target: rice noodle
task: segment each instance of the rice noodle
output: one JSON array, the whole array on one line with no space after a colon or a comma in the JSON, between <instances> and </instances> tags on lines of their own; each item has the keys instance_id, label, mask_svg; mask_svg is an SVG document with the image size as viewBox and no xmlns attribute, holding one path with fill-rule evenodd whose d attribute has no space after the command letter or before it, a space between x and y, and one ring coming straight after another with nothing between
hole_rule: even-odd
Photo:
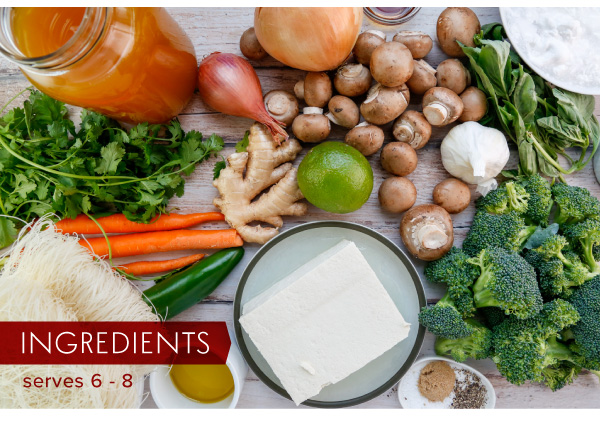
<instances>
[{"instance_id":1,"label":"rice noodle","mask_svg":"<svg viewBox=\"0 0 600 421\"><path fill-rule=\"evenodd\" d=\"M141 294L123 277L114 271L107 262L96 259L84 248L79 245L77 236L67 236L55 231L54 224L43 218L24 229L20 237L10 250L10 254L0 275L0 321L157 321L158 318L141 298ZM136 387L126 388L118 385L124 374L132 374L134 383L139 382L154 367L142 366L73 365L49 366L1 365L0 370L0 408L133 408L139 405L140 395ZM82 377L85 386L81 388L67 388L63 386L44 388L23 388L23 377ZM90 379L97 372L106 380L100 388L91 387ZM113 386L107 380L116 380Z\"/></svg>"}]
</instances>

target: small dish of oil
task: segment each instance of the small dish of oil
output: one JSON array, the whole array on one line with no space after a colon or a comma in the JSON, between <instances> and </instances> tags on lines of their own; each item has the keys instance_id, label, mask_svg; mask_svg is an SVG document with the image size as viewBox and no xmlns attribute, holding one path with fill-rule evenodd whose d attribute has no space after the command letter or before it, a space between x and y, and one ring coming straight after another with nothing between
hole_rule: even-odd
<instances>
[{"instance_id":1,"label":"small dish of oil","mask_svg":"<svg viewBox=\"0 0 600 421\"><path fill-rule=\"evenodd\" d=\"M175 387L181 394L194 401L205 404L210 404L222 401L232 395L235 389L233 377L228 366L224 364L214 365L177 365L172 365L169 375Z\"/></svg>"}]
</instances>

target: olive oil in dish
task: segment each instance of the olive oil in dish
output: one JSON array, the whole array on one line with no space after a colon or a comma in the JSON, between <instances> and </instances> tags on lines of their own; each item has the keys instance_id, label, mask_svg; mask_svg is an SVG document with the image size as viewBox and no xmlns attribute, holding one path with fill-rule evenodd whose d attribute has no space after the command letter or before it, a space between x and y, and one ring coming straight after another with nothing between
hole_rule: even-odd
<instances>
[{"instance_id":1,"label":"olive oil in dish","mask_svg":"<svg viewBox=\"0 0 600 421\"><path fill-rule=\"evenodd\" d=\"M218 402L223 400L230 396L234 391L234 382L232 374L227 365L223 364L191 365L180 365L174 364L170 371L170 376L173 383L176 388L181 394L194 401L206 404Z\"/></svg>"}]
</instances>

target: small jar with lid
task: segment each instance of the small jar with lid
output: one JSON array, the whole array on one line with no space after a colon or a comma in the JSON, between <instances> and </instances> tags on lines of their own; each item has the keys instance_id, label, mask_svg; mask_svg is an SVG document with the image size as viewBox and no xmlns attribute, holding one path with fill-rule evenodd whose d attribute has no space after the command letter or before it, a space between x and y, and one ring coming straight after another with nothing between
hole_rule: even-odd
<instances>
[{"instance_id":1,"label":"small jar with lid","mask_svg":"<svg viewBox=\"0 0 600 421\"><path fill-rule=\"evenodd\" d=\"M163 8L103 8L49 7L39 8L15 7L0 9L0 53L16 64L35 87L57 100L99 112L121 121L132 123L164 123L179 114L190 100L196 87L197 61L192 43L183 30Z\"/></svg>"}]
</instances>

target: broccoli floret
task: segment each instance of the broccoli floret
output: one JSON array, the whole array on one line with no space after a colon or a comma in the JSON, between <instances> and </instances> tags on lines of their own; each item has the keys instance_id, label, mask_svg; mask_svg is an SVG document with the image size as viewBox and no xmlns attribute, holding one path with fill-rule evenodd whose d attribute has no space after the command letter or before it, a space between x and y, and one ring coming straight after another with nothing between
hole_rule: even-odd
<instances>
[{"instance_id":1,"label":"broccoli floret","mask_svg":"<svg viewBox=\"0 0 600 421\"><path fill-rule=\"evenodd\" d=\"M484 359L490 356L492 337L492 332L487 328L477 321L473 319L468 319L464 321L473 328L473 333L466 337L458 339L451 339L440 337L436 338L435 347L436 355L445 356L450 356L455 360L459 362L464 362L467 358Z\"/></svg>"},{"instance_id":2,"label":"broccoli floret","mask_svg":"<svg viewBox=\"0 0 600 421\"><path fill-rule=\"evenodd\" d=\"M522 215L528 224L545 226L548 224L549 218L553 203L550 185L548 181L538 174L531 175L533 176L519 178L518 182L525 190L529 194L529 198L527 202L527 211Z\"/></svg>"},{"instance_id":3,"label":"broccoli floret","mask_svg":"<svg viewBox=\"0 0 600 421\"><path fill-rule=\"evenodd\" d=\"M580 187L572 186L562 183L556 183L551 188L554 201L557 205L557 209L554 216L554 222L563 225L573 224L584 220L591 217L600 218L600 202L594 197L590 193L587 189Z\"/></svg>"},{"instance_id":4,"label":"broccoli floret","mask_svg":"<svg viewBox=\"0 0 600 421\"><path fill-rule=\"evenodd\" d=\"M439 259L428 263L425 268L424 272L427 280L436 283L452 283L452 281L457 280L462 283L466 280L471 280L471 284L479 275L479 269L468 262L469 256L465 254L462 250L456 247L452 247L450 251L446 255Z\"/></svg>"},{"instance_id":5,"label":"broccoli floret","mask_svg":"<svg viewBox=\"0 0 600 421\"><path fill-rule=\"evenodd\" d=\"M470 256L476 257L483 248L492 247L496 247L503 248L510 251L520 251L527 240L535 231L537 227L525 225L524 220L518 216L515 212L511 212L501 215L495 215L482 211L478 211L474 217L471 229L463 243L463 251Z\"/></svg>"},{"instance_id":6,"label":"broccoli floret","mask_svg":"<svg viewBox=\"0 0 600 421\"><path fill-rule=\"evenodd\" d=\"M504 321L507 317L505 313L501 308L497 307L484 307L479 309L479 313L483 316L486 326L490 329L498 325Z\"/></svg>"},{"instance_id":7,"label":"broccoli floret","mask_svg":"<svg viewBox=\"0 0 600 421\"><path fill-rule=\"evenodd\" d=\"M504 183L494 190L478 199L476 203L477 208L493 214L505 214L513 211L519 214L523 214L527 211L529 195L524 188L524 187L512 181Z\"/></svg>"},{"instance_id":8,"label":"broccoli floret","mask_svg":"<svg viewBox=\"0 0 600 421\"><path fill-rule=\"evenodd\" d=\"M422 308L419 317L419 322L429 330L434 335L452 339L457 339L467 337L473 333L473 328L463 320L461 314L457 309L453 301L447 292L444 297L433 306Z\"/></svg>"},{"instance_id":9,"label":"broccoli floret","mask_svg":"<svg viewBox=\"0 0 600 421\"><path fill-rule=\"evenodd\" d=\"M576 287L593 278L596 274L590 272L587 266L582 263L579 257L576 253L569 249L570 246L566 238L560 235L555 235L546 239L541 246L525 254L526 260L538 271L540 278L540 287L546 296L559 296L567 297L572 292L572 288Z\"/></svg>"},{"instance_id":10,"label":"broccoli floret","mask_svg":"<svg viewBox=\"0 0 600 421\"><path fill-rule=\"evenodd\" d=\"M571 328L575 342L577 353L583 356L587 360L587 363L581 363L583 367L593 370L600 370L600 275L592 280L589 281L575 291L569 299L569 302L573 305L580 315L580 319L578 323Z\"/></svg>"},{"instance_id":11,"label":"broccoli floret","mask_svg":"<svg viewBox=\"0 0 600 421\"><path fill-rule=\"evenodd\" d=\"M557 299L544 305L542 311L532 318L521 320L514 317L510 317L493 329L492 346L494 350L493 359L502 375L506 377L509 382L519 385L528 380L533 381L544 381L546 374L549 385L554 382L559 383L556 378L551 378L551 372L543 370L549 367L557 368L563 360L577 365L573 360L573 354L569 347L557 340L560 331L577 323L579 316L574 307L569 303L561 299Z\"/></svg>"},{"instance_id":12,"label":"broccoli floret","mask_svg":"<svg viewBox=\"0 0 600 421\"><path fill-rule=\"evenodd\" d=\"M572 244L576 244L576 248L580 253L584 260L584 261L595 275L600 274L600 265L596 262L597 249L595 252L594 247L600 246L600 220L590 218L580 222L579 222L569 226L564 229L564 235L570 240Z\"/></svg>"},{"instance_id":13,"label":"broccoli floret","mask_svg":"<svg viewBox=\"0 0 600 421\"><path fill-rule=\"evenodd\" d=\"M471 317L475 311L473 299L473 294L470 288L479 275L479 269L468 262L469 257L463 252L459 248L453 247L445 256L438 260L428 263L425 269L425 274L427 279L432 282L439 283L446 283L448 286L448 293L458 311L464 317Z\"/></svg>"},{"instance_id":14,"label":"broccoli floret","mask_svg":"<svg viewBox=\"0 0 600 421\"><path fill-rule=\"evenodd\" d=\"M543 381L552 391L556 391L573 382L577 377L581 369L581 367L569 361L559 361L558 363L545 367L542 371Z\"/></svg>"},{"instance_id":15,"label":"broccoli floret","mask_svg":"<svg viewBox=\"0 0 600 421\"><path fill-rule=\"evenodd\" d=\"M520 319L525 319L533 316L541 310L543 302L537 281L536 274L532 266L522 257L518 253L510 252L500 248L491 248L483 250L476 258L469 259L472 263L479 266L481 270L481 274L473 286L475 306L479 308L486 307L499 307L508 315L513 315Z\"/></svg>"}]
</instances>

